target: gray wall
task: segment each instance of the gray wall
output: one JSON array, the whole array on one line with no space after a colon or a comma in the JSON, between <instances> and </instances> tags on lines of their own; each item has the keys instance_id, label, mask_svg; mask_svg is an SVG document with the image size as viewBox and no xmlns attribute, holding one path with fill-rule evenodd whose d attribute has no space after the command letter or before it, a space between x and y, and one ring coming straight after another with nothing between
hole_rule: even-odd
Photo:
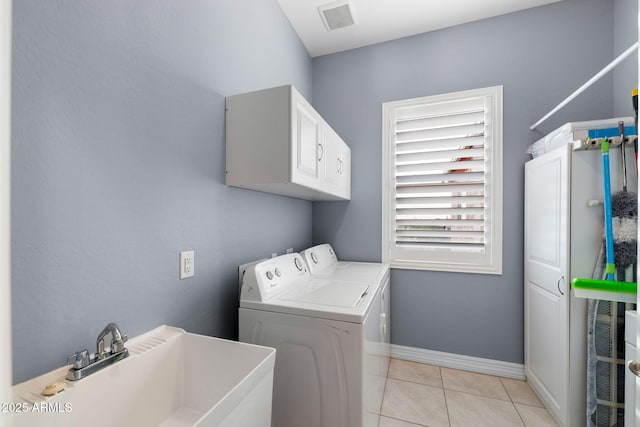
<instances>
[{"instance_id":1,"label":"gray wall","mask_svg":"<svg viewBox=\"0 0 640 427\"><path fill-rule=\"evenodd\" d=\"M529 144L567 121L609 118L613 111L612 91L613 77L608 76L534 132L528 131L530 126L609 62L613 57L613 0L568 0L555 4L346 52L313 58L314 105L352 148L352 202L313 203L313 243L331 242L342 259L379 261L381 257L381 108L382 102L504 84L504 200L503 275L492 275L396 270L392 271L392 342L396 344L518 363L523 363L523 166L528 157L526 150ZM634 25L635 17L629 17L629 25Z\"/></svg>"},{"instance_id":2,"label":"gray wall","mask_svg":"<svg viewBox=\"0 0 640 427\"><path fill-rule=\"evenodd\" d=\"M292 82L309 99L311 94L311 60L275 0L217 0L213 1L147 0L128 1L22 0L14 2L12 199L13 337L14 382L19 382L65 364L67 354L85 348L94 351L96 334L110 321L116 321L124 332L132 337L164 323L195 332L230 338L237 337L237 265L291 247L300 251L311 243L312 203L224 186L224 96ZM178 281L178 252L195 249L195 278Z\"/></svg>"},{"instance_id":3,"label":"gray wall","mask_svg":"<svg viewBox=\"0 0 640 427\"><path fill-rule=\"evenodd\" d=\"M636 51L616 67L613 71L614 91L614 115L617 117L634 116L634 112L631 99L631 91L638 86L638 55ZM614 27L614 56L618 56L638 40L638 28L633 18L638 16L638 0L615 0L614 9L614 21L616 24Z\"/></svg>"}]
</instances>

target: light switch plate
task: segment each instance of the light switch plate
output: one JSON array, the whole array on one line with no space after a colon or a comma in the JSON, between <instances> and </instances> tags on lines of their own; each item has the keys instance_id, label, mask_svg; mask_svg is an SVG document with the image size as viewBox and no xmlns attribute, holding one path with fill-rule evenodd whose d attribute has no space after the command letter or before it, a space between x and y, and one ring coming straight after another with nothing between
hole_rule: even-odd
<instances>
[{"instance_id":1,"label":"light switch plate","mask_svg":"<svg viewBox=\"0 0 640 427\"><path fill-rule=\"evenodd\" d=\"M180 279L185 279L194 276L194 250L190 251L180 252Z\"/></svg>"}]
</instances>

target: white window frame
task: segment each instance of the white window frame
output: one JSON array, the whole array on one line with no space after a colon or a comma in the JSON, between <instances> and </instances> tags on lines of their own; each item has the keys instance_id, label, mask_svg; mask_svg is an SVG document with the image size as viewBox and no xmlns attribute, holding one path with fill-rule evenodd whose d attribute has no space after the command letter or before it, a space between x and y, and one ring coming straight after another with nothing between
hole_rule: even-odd
<instances>
[{"instance_id":1,"label":"white window frame","mask_svg":"<svg viewBox=\"0 0 640 427\"><path fill-rule=\"evenodd\" d=\"M491 274L502 275L502 239L503 189L503 86L495 86L485 88L383 103L382 110L382 260L394 268ZM395 165L396 112L403 108L485 96L485 104L489 115L485 121L485 246L482 252L459 250L426 248L413 248L397 246L395 242L395 202L396 198Z\"/></svg>"}]
</instances>

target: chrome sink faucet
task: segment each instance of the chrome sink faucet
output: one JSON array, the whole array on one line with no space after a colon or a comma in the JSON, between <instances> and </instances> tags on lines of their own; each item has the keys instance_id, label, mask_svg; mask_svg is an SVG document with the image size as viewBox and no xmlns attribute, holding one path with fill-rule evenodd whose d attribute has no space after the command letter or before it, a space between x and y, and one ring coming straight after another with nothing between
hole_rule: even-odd
<instances>
[{"instance_id":1,"label":"chrome sink faucet","mask_svg":"<svg viewBox=\"0 0 640 427\"><path fill-rule=\"evenodd\" d=\"M122 335L117 325L112 322L107 325L98 336L96 341L97 345L97 350L94 357L90 357L87 349L75 353L68 357L67 364L72 365L67 374L66 379L74 381L85 377L129 356L129 351L124 347L124 343L129 339L126 335ZM106 350L105 342L109 342L109 351Z\"/></svg>"},{"instance_id":2,"label":"chrome sink faucet","mask_svg":"<svg viewBox=\"0 0 640 427\"><path fill-rule=\"evenodd\" d=\"M97 349L95 357L99 360L104 359L108 354L105 350L105 339L110 336L110 352L111 354L119 352L124 349L124 343L129 339L126 335L123 337L118 327L115 323L111 322L106 326L98 336L96 341Z\"/></svg>"}]
</instances>

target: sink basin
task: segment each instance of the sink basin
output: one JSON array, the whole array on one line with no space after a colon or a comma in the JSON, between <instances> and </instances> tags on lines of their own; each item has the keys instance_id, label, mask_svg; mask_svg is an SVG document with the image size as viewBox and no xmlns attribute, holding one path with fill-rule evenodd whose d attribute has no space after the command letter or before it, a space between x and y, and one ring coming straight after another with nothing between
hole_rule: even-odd
<instances>
[{"instance_id":1,"label":"sink basin","mask_svg":"<svg viewBox=\"0 0 640 427\"><path fill-rule=\"evenodd\" d=\"M275 349L188 333L178 328L162 326L128 341L129 357L78 381L68 381L64 378L69 367L63 367L13 387L13 413L14 427L32 426L176 426L270 426L273 374L275 355ZM46 397L41 394L45 386L55 382L64 382L65 389L54 396Z\"/></svg>"}]
</instances>

